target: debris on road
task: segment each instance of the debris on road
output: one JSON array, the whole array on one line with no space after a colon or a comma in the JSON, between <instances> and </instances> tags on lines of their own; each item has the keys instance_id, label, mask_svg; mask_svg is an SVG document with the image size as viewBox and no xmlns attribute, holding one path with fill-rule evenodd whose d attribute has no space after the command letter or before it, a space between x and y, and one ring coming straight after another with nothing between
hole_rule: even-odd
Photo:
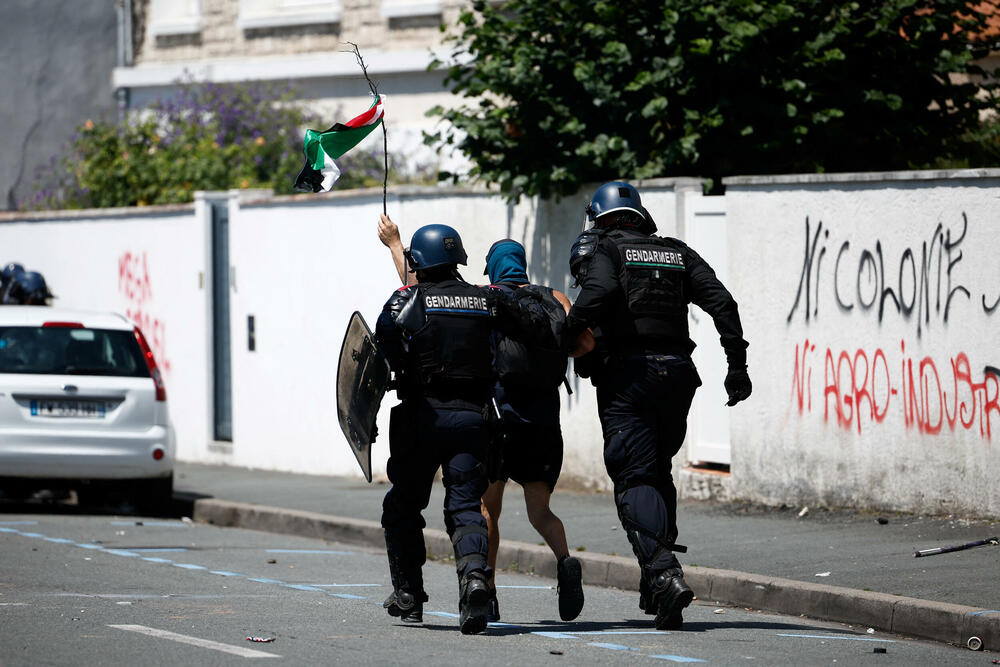
<instances>
[{"instance_id":1,"label":"debris on road","mask_svg":"<svg viewBox=\"0 0 1000 667\"><path fill-rule=\"evenodd\" d=\"M886 654L888 650L884 647L877 647L873 649L873 653L878 654Z\"/></svg>"},{"instance_id":2,"label":"debris on road","mask_svg":"<svg viewBox=\"0 0 1000 667\"><path fill-rule=\"evenodd\" d=\"M713 611L714 614L726 614L725 609L719 608Z\"/></svg>"},{"instance_id":3,"label":"debris on road","mask_svg":"<svg viewBox=\"0 0 1000 667\"><path fill-rule=\"evenodd\" d=\"M267 563L270 564L276 564L277 562L277 560L272 558L273 559L267 559Z\"/></svg>"},{"instance_id":4,"label":"debris on road","mask_svg":"<svg viewBox=\"0 0 1000 667\"><path fill-rule=\"evenodd\" d=\"M825 571L827 572L823 572L815 574L814 576L821 577L826 577L831 575L831 571Z\"/></svg>"},{"instance_id":5,"label":"debris on road","mask_svg":"<svg viewBox=\"0 0 1000 667\"><path fill-rule=\"evenodd\" d=\"M1000 544L1000 538L995 536L971 542L965 544L945 547L941 547L916 551L913 557L921 557L957 551L985 545L996 545Z\"/></svg>"},{"instance_id":6,"label":"debris on road","mask_svg":"<svg viewBox=\"0 0 1000 667\"><path fill-rule=\"evenodd\" d=\"M548 652L552 655L562 655L564 654L563 651L557 650L551 650Z\"/></svg>"},{"instance_id":7,"label":"debris on road","mask_svg":"<svg viewBox=\"0 0 1000 667\"><path fill-rule=\"evenodd\" d=\"M878 517L876 520L878 524L883 525L885 525L889 523L889 519L882 517Z\"/></svg>"},{"instance_id":8,"label":"debris on road","mask_svg":"<svg viewBox=\"0 0 1000 667\"><path fill-rule=\"evenodd\" d=\"M982 639L976 636L971 636L967 641L967 647L971 650L975 651L979 651L983 649L983 644Z\"/></svg>"},{"instance_id":9,"label":"debris on road","mask_svg":"<svg viewBox=\"0 0 1000 667\"><path fill-rule=\"evenodd\" d=\"M803 517L807 515L809 511L809 509L807 506L802 508L802 510L798 513L798 517Z\"/></svg>"},{"instance_id":10,"label":"debris on road","mask_svg":"<svg viewBox=\"0 0 1000 667\"><path fill-rule=\"evenodd\" d=\"M263 643L269 643L275 641L275 637L264 638L266 637L251 636L247 636L246 639L247 641Z\"/></svg>"},{"instance_id":11,"label":"debris on road","mask_svg":"<svg viewBox=\"0 0 1000 667\"><path fill-rule=\"evenodd\" d=\"M870 627L866 630L867 634L873 634L875 633L875 629Z\"/></svg>"}]
</instances>

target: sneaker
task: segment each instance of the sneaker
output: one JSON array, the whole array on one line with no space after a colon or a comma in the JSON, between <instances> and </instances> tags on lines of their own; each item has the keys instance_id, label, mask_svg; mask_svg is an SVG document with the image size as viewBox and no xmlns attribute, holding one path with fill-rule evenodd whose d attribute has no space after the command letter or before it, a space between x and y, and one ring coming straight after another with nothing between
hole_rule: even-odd
<instances>
[{"instance_id":1,"label":"sneaker","mask_svg":"<svg viewBox=\"0 0 1000 667\"><path fill-rule=\"evenodd\" d=\"M489 600L489 607L487 617L488 622L500 622L500 617L497 594L496 590L494 587L491 591L491 596Z\"/></svg>"},{"instance_id":2,"label":"sneaker","mask_svg":"<svg viewBox=\"0 0 1000 667\"><path fill-rule=\"evenodd\" d=\"M489 611L490 589L484 574L478 570L470 573L463 578L459 603L460 619L460 629L463 634L478 634L484 632L487 626L487 619Z\"/></svg>"},{"instance_id":3,"label":"sneaker","mask_svg":"<svg viewBox=\"0 0 1000 667\"><path fill-rule=\"evenodd\" d=\"M683 578L682 570L678 568L667 570L658 574L654 579L650 587L653 606L656 610L655 623L656 628L660 630L680 630L683 624L682 610L690 604L694 597L694 592L686 583Z\"/></svg>"},{"instance_id":4,"label":"sneaker","mask_svg":"<svg viewBox=\"0 0 1000 667\"><path fill-rule=\"evenodd\" d=\"M580 613L584 605L584 592L582 586L582 568L578 559L567 555L560 559L557 564L558 597L560 618L564 621L573 621Z\"/></svg>"},{"instance_id":5,"label":"sneaker","mask_svg":"<svg viewBox=\"0 0 1000 667\"><path fill-rule=\"evenodd\" d=\"M394 590L392 594L384 601L383 606L387 611L390 616L401 618L402 622L407 623L422 623L422 602L426 599L426 595L416 596L408 592L400 590Z\"/></svg>"}]
</instances>

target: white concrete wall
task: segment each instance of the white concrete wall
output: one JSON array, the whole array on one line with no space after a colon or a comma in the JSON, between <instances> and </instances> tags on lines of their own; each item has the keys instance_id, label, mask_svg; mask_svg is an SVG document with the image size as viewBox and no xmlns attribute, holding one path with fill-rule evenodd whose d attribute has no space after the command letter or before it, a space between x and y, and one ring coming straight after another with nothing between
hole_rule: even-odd
<instances>
[{"instance_id":1,"label":"white concrete wall","mask_svg":"<svg viewBox=\"0 0 1000 667\"><path fill-rule=\"evenodd\" d=\"M165 378L170 416L177 434L177 454L180 459L199 460L206 448L211 414L210 376L206 378L206 368L211 368L209 303L207 265L208 252L207 219L201 204L166 207L29 214L5 214L0 220L0 262L20 261L28 270L41 271L56 297L52 305L123 313L139 325L150 344Z\"/></svg>"},{"instance_id":2,"label":"white concrete wall","mask_svg":"<svg viewBox=\"0 0 1000 667\"><path fill-rule=\"evenodd\" d=\"M705 203L691 178L639 184L662 234L686 238L716 266L741 305L755 392L749 401L724 412L731 423L732 495L768 503L815 503L1000 516L1000 464L993 440L1000 427L1000 377L985 370L1000 367L1000 265L995 201L1000 194L1000 171L730 178L724 202ZM397 282L387 251L377 240L375 228L382 204L380 191L354 191L322 196L246 200L248 194L229 193L230 211L231 314L234 436L231 449L212 442L211 216L204 197L191 206L58 213L0 214L0 262L17 261L44 273L58 296L55 305L120 311L140 321L164 369L181 458L279 470L351 475L360 474L335 419L334 377L342 336L350 313L358 309L372 323ZM445 222L461 231L470 259L465 278L482 282L483 257L495 239L518 238L528 249L530 278L575 296L566 265L569 246L583 225L582 209L592 186L559 201L509 204L484 191L443 188L395 188L387 204L406 241L423 223ZM577 380L563 402L564 480L607 489L593 387ZM704 385L693 407L689 439L717 440L722 359L712 327L696 326ZM389 396L382 409L381 435L375 446L375 475L384 472ZM698 212L725 215L726 244L714 243L719 224L699 226ZM256 352L247 350L247 315L256 318Z\"/></svg>"},{"instance_id":3,"label":"white concrete wall","mask_svg":"<svg viewBox=\"0 0 1000 667\"><path fill-rule=\"evenodd\" d=\"M740 301L755 392L749 401L731 411L734 494L769 503L813 503L1000 516L1000 452L995 443L1000 436L1000 376L985 371L988 366L1000 367L1000 267L999 170L741 178L726 180L731 280L748 297Z\"/></svg>"}]
</instances>

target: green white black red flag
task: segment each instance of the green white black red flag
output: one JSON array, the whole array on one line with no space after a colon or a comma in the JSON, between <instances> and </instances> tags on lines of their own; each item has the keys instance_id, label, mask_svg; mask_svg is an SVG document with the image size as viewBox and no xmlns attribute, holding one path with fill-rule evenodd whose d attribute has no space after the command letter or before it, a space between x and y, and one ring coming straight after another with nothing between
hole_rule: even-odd
<instances>
[{"instance_id":1,"label":"green white black red flag","mask_svg":"<svg viewBox=\"0 0 1000 667\"><path fill-rule=\"evenodd\" d=\"M373 131L383 121L384 107L382 96L376 95L374 101L367 111L345 123L337 123L324 132L307 129L304 138L305 164L295 181L295 189L307 192L328 192L339 177L341 172L334 161L352 149Z\"/></svg>"}]
</instances>

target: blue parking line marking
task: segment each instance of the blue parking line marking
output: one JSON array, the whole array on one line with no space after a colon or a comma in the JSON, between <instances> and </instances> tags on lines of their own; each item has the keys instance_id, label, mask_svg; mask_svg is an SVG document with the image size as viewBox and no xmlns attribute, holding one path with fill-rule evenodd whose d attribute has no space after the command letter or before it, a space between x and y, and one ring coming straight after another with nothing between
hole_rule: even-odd
<instances>
[{"instance_id":1,"label":"blue parking line marking","mask_svg":"<svg viewBox=\"0 0 1000 667\"><path fill-rule=\"evenodd\" d=\"M129 557L137 557L140 555L129 550L115 549L105 549L106 553L122 556Z\"/></svg>"},{"instance_id":2,"label":"blue parking line marking","mask_svg":"<svg viewBox=\"0 0 1000 667\"><path fill-rule=\"evenodd\" d=\"M0 525L37 525L39 521L17 520L15 521L0 521Z\"/></svg>"},{"instance_id":3,"label":"blue parking line marking","mask_svg":"<svg viewBox=\"0 0 1000 667\"><path fill-rule=\"evenodd\" d=\"M652 658L681 663L699 663L706 662L705 660L689 657L677 655L651 655L648 657Z\"/></svg>"},{"instance_id":4,"label":"blue parking line marking","mask_svg":"<svg viewBox=\"0 0 1000 667\"><path fill-rule=\"evenodd\" d=\"M247 577L247 580L262 583L280 584L284 583L279 580L270 579L266 578L259 578Z\"/></svg>"},{"instance_id":5,"label":"blue parking line marking","mask_svg":"<svg viewBox=\"0 0 1000 667\"><path fill-rule=\"evenodd\" d=\"M881 639L877 638L861 637L837 635L821 635L803 634L781 633L777 633L777 636L786 637L825 639L837 639L859 641L895 643L895 640Z\"/></svg>"},{"instance_id":6,"label":"blue parking line marking","mask_svg":"<svg viewBox=\"0 0 1000 667\"><path fill-rule=\"evenodd\" d=\"M571 634L578 635L669 635L670 633L666 631L654 630L624 630L620 631L610 630L605 631L587 631L571 632Z\"/></svg>"},{"instance_id":7,"label":"blue parking line marking","mask_svg":"<svg viewBox=\"0 0 1000 667\"><path fill-rule=\"evenodd\" d=\"M616 644L608 643L594 642L596 643L589 643L590 646L594 646L618 651L637 651L638 649L626 646Z\"/></svg>"},{"instance_id":8,"label":"blue parking line marking","mask_svg":"<svg viewBox=\"0 0 1000 667\"><path fill-rule=\"evenodd\" d=\"M228 571L210 571L211 574L214 574L229 577L242 577L246 575L242 575L244 574Z\"/></svg>"},{"instance_id":9,"label":"blue parking line marking","mask_svg":"<svg viewBox=\"0 0 1000 667\"><path fill-rule=\"evenodd\" d=\"M86 549L97 550L104 550L104 547L101 545L89 543L75 543L75 546Z\"/></svg>"},{"instance_id":10,"label":"blue parking line marking","mask_svg":"<svg viewBox=\"0 0 1000 667\"><path fill-rule=\"evenodd\" d=\"M44 540L55 543L73 543L74 541L69 539L61 538L45 537Z\"/></svg>"},{"instance_id":11,"label":"blue parking line marking","mask_svg":"<svg viewBox=\"0 0 1000 667\"><path fill-rule=\"evenodd\" d=\"M174 562L168 559L154 557L143 557L142 560L150 562L159 563L171 563Z\"/></svg>"},{"instance_id":12,"label":"blue parking line marking","mask_svg":"<svg viewBox=\"0 0 1000 667\"><path fill-rule=\"evenodd\" d=\"M179 568L191 570L206 570L208 569L204 566L194 564L184 563L173 563L174 566Z\"/></svg>"},{"instance_id":13,"label":"blue parking line marking","mask_svg":"<svg viewBox=\"0 0 1000 667\"><path fill-rule=\"evenodd\" d=\"M977 616L995 613L1000 613L1000 610L981 610L979 611L971 612L967 615L973 616Z\"/></svg>"},{"instance_id":14,"label":"blue parking line marking","mask_svg":"<svg viewBox=\"0 0 1000 667\"><path fill-rule=\"evenodd\" d=\"M328 593L329 596L346 599L358 599L360 600L365 599L369 599L365 596L362 596L350 594L342 593Z\"/></svg>"},{"instance_id":15,"label":"blue parking line marking","mask_svg":"<svg viewBox=\"0 0 1000 667\"><path fill-rule=\"evenodd\" d=\"M336 583L332 584L310 584L317 587L325 588L334 587L379 587L382 585L380 584L360 583L356 584L339 584Z\"/></svg>"},{"instance_id":16,"label":"blue parking line marking","mask_svg":"<svg viewBox=\"0 0 1000 667\"><path fill-rule=\"evenodd\" d=\"M282 586L287 588L299 590L310 591L322 591L322 589L312 586L304 584L282 584Z\"/></svg>"},{"instance_id":17,"label":"blue parking line marking","mask_svg":"<svg viewBox=\"0 0 1000 667\"><path fill-rule=\"evenodd\" d=\"M310 549L267 549L266 552L269 553L303 554L318 554L341 555L352 555L354 552L334 550Z\"/></svg>"},{"instance_id":18,"label":"blue parking line marking","mask_svg":"<svg viewBox=\"0 0 1000 667\"><path fill-rule=\"evenodd\" d=\"M11 528L0 527L0 532L7 533L11 533L20 534L21 531Z\"/></svg>"},{"instance_id":19,"label":"blue parking line marking","mask_svg":"<svg viewBox=\"0 0 1000 667\"><path fill-rule=\"evenodd\" d=\"M31 532L15 531L23 536L33 538L45 538L45 535L39 533Z\"/></svg>"},{"instance_id":20,"label":"blue parking line marking","mask_svg":"<svg viewBox=\"0 0 1000 667\"><path fill-rule=\"evenodd\" d=\"M148 548L134 548L131 550L140 553L156 553L179 552L186 552L188 549L181 547L164 547L160 548L154 547Z\"/></svg>"},{"instance_id":21,"label":"blue parking line marking","mask_svg":"<svg viewBox=\"0 0 1000 667\"><path fill-rule=\"evenodd\" d=\"M549 638L560 639L578 639L576 635L561 632L549 631L536 631L531 633L532 634Z\"/></svg>"},{"instance_id":22,"label":"blue parking line marking","mask_svg":"<svg viewBox=\"0 0 1000 667\"><path fill-rule=\"evenodd\" d=\"M134 521L112 521L108 523L113 526L120 526L143 527L147 526L156 527L187 528L188 524L181 522L155 521L142 521L138 523Z\"/></svg>"},{"instance_id":23,"label":"blue parking line marking","mask_svg":"<svg viewBox=\"0 0 1000 667\"><path fill-rule=\"evenodd\" d=\"M459 614L447 612L435 611L425 611L424 614L450 618L459 618Z\"/></svg>"}]
</instances>

